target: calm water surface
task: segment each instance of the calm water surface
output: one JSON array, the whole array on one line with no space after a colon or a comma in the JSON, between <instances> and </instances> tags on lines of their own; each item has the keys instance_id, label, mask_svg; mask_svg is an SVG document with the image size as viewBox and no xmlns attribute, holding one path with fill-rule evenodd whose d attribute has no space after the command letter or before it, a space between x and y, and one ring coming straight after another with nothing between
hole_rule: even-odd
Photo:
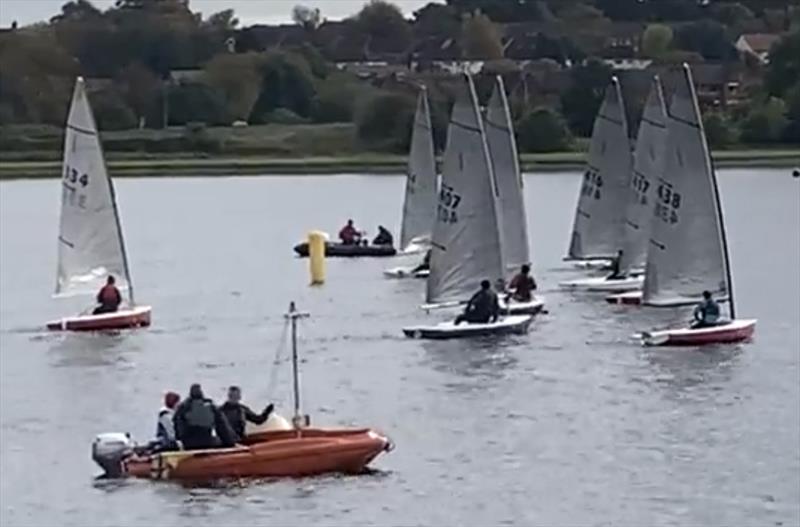
<instances>
[{"instance_id":1,"label":"calm water surface","mask_svg":"<svg viewBox=\"0 0 800 527\"><path fill-rule=\"evenodd\" d=\"M526 177L534 266L551 313L536 320L529 334L497 341L425 342L402 339L400 326L427 318L418 310L423 282L384 280L380 271L397 260L329 260L327 285L309 289L306 261L294 259L290 247L313 227L334 232L348 216L373 233L379 223L398 228L403 182L401 177L354 176L120 180L117 187L138 301L154 305L153 328L119 335L49 335L38 330L47 319L79 311L83 304L49 298L54 282L59 187L56 181L0 182L0 523L4 525L219 525L223 524L564 525L800 525L800 276L800 184L785 171L724 171L720 178L730 241L740 316L760 319L753 343L696 350L643 349L628 339L633 331L686 318L686 312L613 308L591 297L558 292L557 282L577 274L562 267L579 181L577 173ZM208 395L221 400L227 384L242 384L246 400L257 408L273 397L285 414L290 413L289 366L281 365L275 390L270 390L271 365L283 329L282 313L291 299L314 315L302 328L304 405L318 425L369 425L388 432L398 449L376 461L377 475L247 483L223 487L188 488L175 484L137 481L98 485L88 449L95 433L126 430L142 440L151 436L162 392L202 381Z\"/></svg>"}]
</instances>

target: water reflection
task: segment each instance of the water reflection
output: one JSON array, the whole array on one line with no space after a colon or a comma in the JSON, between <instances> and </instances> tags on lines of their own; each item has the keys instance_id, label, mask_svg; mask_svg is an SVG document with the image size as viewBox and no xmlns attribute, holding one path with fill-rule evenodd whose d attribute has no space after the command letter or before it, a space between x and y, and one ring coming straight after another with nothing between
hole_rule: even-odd
<instances>
[{"instance_id":1,"label":"water reflection","mask_svg":"<svg viewBox=\"0 0 800 527\"><path fill-rule=\"evenodd\" d=\"M516 367L519 361L512 351L514 347L523 343L521 338L509 337L499 338L493 336L479 339L460 339L444 341L420 341L425 353L425 362L431 365L435 371L471 380L488 381L496 381L504 378L510 369ZM457 389L470 389L475 386L473 382L457 382L447 384Z\"/></svg>"}]
</instances>

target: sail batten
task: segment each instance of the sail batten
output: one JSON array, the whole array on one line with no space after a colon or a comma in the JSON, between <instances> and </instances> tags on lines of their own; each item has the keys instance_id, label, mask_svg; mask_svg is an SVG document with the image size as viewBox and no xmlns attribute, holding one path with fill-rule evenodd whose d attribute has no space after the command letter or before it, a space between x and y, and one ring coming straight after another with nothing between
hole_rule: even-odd
<instances>
[{"instance_id":1,"label":"sail batten","mask_svg":"<svg viewBox=\"0 0 800 527\"><path fill-rule=\"evenodd\" d=\"M61 209L58 239L58 254L56 296L94 295L105 282L108 275L114 275L119 291L126 291L132 304L132 287L114 195L113 184L108 175L96 126L86 92L83 79L77 78L66 126L61 188Z\"/></svg>"},{"instance_id":2,"label":"sail batten","mask_svg":"<svg viewBox=\"0 0 800 527\"><path fill-rule=\"evenodd\" d=\"M609 257L614 256L625 244L624 224L629 182L633 163L622 92L617 78L613 77L595 121L588 155L587 168L583 176L573 226L567 258L573 260Z\"/></svg>"},{"instance_id":3,"label":"sail batten","mask_svg":"<svg viewBox=\"0 0 800 527\"><path fill-rule=\"evenodd\" d=\"M507 270L516 269L522 265L530 263L530 251L527 227L527 219L523 191L523 181L519 164L518 152L508 103L502 78L498 76L495 83L494 90L489 103L486 118L484 119L487 144L496 184L500 212L505 265Z\"/></svg>"},{"instance_id":4,"label":"sail batten","mask_svg":"<svg viewBox=\"0 0 800 527\"><path fill-rule=\"evenodd\" d=\"M504 277L503 249L496 198L495 181L472 78L465 75L460 83L448 130L448 142L443 161L441 181L432 238L431 269L426 288L426 303L441 303L466 300L484 278L494 282Z\"/></svg>"},{"instance_id":5,"label":"sail batten","mask_svg":"<svg viewBox=\"0 0 800 527\"><path fill-rule=\"evenodd\" d=\"M684 66L668 112L664 168L656 189L643 294L643 303L657 306L692 302L700 299L703 291L708 290L721 298L730 297L731 288L716 178L712 167L695 93L691 73L688 66Z\"/></svg>"},{"instance_id":6,"label":"sail batten","mask_svg":"<svg viewBox=\"0 0 800 527\"><path fill-rule=\"evenodd\" d=\"M422 239L430 240L436 209L436 198L437 186L436 163L429 106L426 91L424 86L419 93L412 134L406 185L400 241L401 249L405 250L414 242Z\"/></svg>"}]
</instances>

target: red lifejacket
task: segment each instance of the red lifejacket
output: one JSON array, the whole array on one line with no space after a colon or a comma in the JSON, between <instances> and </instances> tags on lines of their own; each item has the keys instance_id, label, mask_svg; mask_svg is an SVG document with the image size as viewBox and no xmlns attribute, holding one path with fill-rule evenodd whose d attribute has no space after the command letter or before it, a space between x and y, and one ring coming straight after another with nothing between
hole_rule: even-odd
<instances>
[{"instance_id":1,"label":"red lifejacket","mask_svg":"<svg viewBox=\"0 0 800 527\"><path fill-rule=\"evenodd\" d=\"M116 306L121 303L121 296L118 289L113 285L107 284L102 287L99 293L97 298L99 303L103 305L107 305Z\"/></svg>"}]
</instances>

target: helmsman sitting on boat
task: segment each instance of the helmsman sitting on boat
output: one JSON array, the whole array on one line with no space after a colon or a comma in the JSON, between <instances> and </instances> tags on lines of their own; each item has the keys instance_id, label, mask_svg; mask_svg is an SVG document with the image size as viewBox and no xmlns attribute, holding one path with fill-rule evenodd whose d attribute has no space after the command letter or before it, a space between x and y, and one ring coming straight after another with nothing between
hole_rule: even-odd
<instances>
[{"instance_id":1,"label":"helmsman sitting on boat","mask_svg":"<svg viewBox=\"0 0 800 527\"><path fill-rule=\"evenodd\" d=\"M185 450L192 450L234 446L236 439L225 417L209 398L205 398L200 384L193 384L190 388L189 397L180 404L175 412L174 421L176 436Z\"/></svg>"},{"instance_id":2,"label":"helmsman sitting on boat","mask_svg":"<svg viewBox=\"0 0 800 527\"><path fill-rule=\"evenodd\" d=\"M508 299L512 299L521 302L530 302L533 298L533 291L537 289L537 285L530 273L531 269L529 264L523 264L518 274L513 277L508 287L509 292Z\"/></svg>"},{"instance_id":3,"label":"helmsman sitting on boat","mask_svg":"<svg viewBox=\"0 0 800 527\"><path fill-rule=\"evenodd\" d=\"M491 288L491 284L489 280L483 280L481 283L481 288L469 301L463 313L455 319L455 324L457 325L463 322L484 324L490 322L497 322L500 312L499 303L497 295Z\"/></svg>"},{"instance_id":4,"label":"helmsman sitting on boat","mask_svg":"<svg viewBox=\"0 0 800 527\"><path fill-rule=\"evenodd\" d=\"M347 223L339 232L339 237L342 244L347 245L356 245L360 244L361 240L361 232L355 228L354 223L352 219L348 219Z\"/></svg>"},{"instance_id":5,"label":"helmsman sitting on boat","mask_svg":"<svg viewBox=\"0 0 800 527\"><path fill-rule=\"evenodd\" d=\"M621 270L621 263L623 255L623 251L619 250L616 255L612 260L611 265L611 273L608 275L607 280L621 280L626 278L626 274Z\"/></svg>"},{"instance_id":6,"label":"helmsman sitting on boat","mask_svg":"<svg viewBox=\"0 0 800 527\"><path fill-rule=\"evenodd\" d=\"M99 306L93 310L93 314L112 313L118 311L120 305L122 301L122 297L119 290L115 285L115 279L113 275L108 275L106 284L99 290L96 299Z\"/></svg>"},{"instance_id":7,"label":"helmsman sitting on boat","mask_svg":"<svg viewBox=\"0 0 800 527\"><path fill-rule=\"evenodd\" d=\"M378 232L377 236L373 240L373 245L393 246L394 240L392 235L390 231L380 224L378 227Z\"/></svg>"},{"instance_id":8,"label":"helmsman sitting on boat","mask_svg":"<svg viewBox=\"0 0 800 527\"><path fill-rule=\"evenodd\" d=\"M429 249L426 253L424 257L422 262L411 270L410 273L413 274L423 271L430 271L431 250Z\"/></svg>"},{"instance_id":9,"label":"helmsman sitting on boat","mask_svg":"<svg viewBox=\"0 0 800 527\"><path fill-rule=\"evenodd\" d=\"M265 423L269 418L274 409L274 405L270 403L265 408L260 414L255 413L246 405L241 402L241 389L237 386L231 386L228 391L228 400L219 408L236 437L237 442L241 441L245 435L246 423L249 422L258 425Z\"/></svg>"},{"instance_id":10,"label":"helmsman sitting on boat","mask_svg":"<svg viewBox=\"0 0 800 527\"><path fill-rule=\"evenodd\" d=\"M697 329L719 325L720 313L720 305L713 299L710 291L704 291L702 294L704 299L694 308L694 320L691 325L692 329Z\"/></svg>"}]
</instances>

